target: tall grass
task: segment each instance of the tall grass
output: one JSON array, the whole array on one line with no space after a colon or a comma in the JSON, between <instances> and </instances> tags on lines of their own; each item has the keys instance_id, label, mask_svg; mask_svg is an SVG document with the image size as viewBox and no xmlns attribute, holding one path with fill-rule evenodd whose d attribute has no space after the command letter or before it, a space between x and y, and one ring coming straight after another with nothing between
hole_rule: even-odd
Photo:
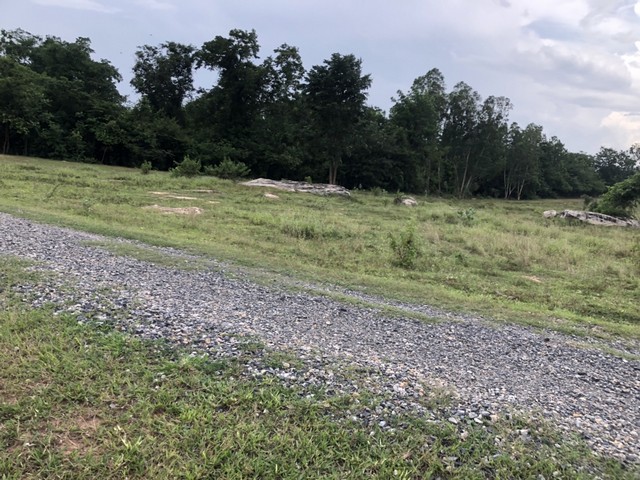
<instances>
[{"instance_id":1,"label":"tall grass","mask_svg":"<svg viewBox=\"0 0 640 480\"><path fill-rule=\"evenodd\" d=\"M513 201L418 198L419 206L412 208L395 205L391 194L356 192L353 200L280 192L278 200L265 198L262 191L211 177L178 178L154 170L143 176L139 170L1 156L2 172L0 210L101 233L137 239L156 244L174 246L243 264L308 280L334 283L395 299L435 304L446 308L478 312L498 318L589 332L594 325L601 332L640 338L639 231L599 227L542 218L544 209L581 208L581 200ZM413 235L423 255L412 257L410 270L398 260L398 246L407 224L414 225ZM172 207L197 206L203 209L203 215L186 217L162 214L141 208L153 204ZM192 197L197 200L178 199L152 191ZM397 238L396 249L389 238Z\"/></svg>"}]
</instances>

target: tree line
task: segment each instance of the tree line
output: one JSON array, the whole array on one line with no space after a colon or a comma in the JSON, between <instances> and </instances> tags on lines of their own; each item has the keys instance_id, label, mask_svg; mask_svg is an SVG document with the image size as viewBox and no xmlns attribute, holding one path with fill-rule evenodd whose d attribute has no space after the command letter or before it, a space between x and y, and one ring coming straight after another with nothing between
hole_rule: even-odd
<instances>
[{"instance_id":1,"label":"tree line","mask_svg":"<svg viewBox=\"0 0 640 480\"><path fill-rule=\"evenodd\" d=\"M372 78L363 72L361 59L337 53L306 71L297 48L284 43L260 62L257 32L235 29L198 47L172 42L138 47L131 83L140 99L132 105L117 90L121 75L108 60L93 60L90 38L78 38L72 43L53 36L40 37L19 29L0 32L0 131L3 153L138 167L144 163L160 170L169 170L186 157L196 159L205 171L241 172L269 178L310 179L361 188L456 196L477 195L517 199L603 193L606 187L632 176L640 167L640 145L621 151L603 147L596 155L570 152L558 138L546 136L541 125L509 123L510 99L500 96L481 97L469 84L460 81L448 91L443 74L435 68L415 79L407 91L398 91L388 114L366 102ZM195 89L193 75L198 68L215 71L215 83L208 88Z\"/></svg>"}]
</instances>

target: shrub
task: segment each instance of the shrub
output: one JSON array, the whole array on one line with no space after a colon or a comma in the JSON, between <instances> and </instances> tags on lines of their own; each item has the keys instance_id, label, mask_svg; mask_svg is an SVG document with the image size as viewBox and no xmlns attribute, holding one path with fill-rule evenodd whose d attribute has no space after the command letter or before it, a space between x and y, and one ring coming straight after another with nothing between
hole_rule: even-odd
<instances>
[{"instance_id":1,"label":"shrub","mask_svg":"<svg viewBox=\"0 0 640 480\"><path fill-rule=\"evenodd\" d=\"M475 218L475 209L473 208L469 208L467 209L458 211L457 214L461 222L464 226L469 226L474 222Z\"/></svg>"},{"instance_id":2,"label":"shrub","mask_svg":"<svg viewBox=\"0 0 640 480\"><path fill-rule=\"evenodd\" d=\"M224 157L222 161L218 165L205 167L205 174L214 176L225 179L237 179L245 177L250 174L250 169L242 162L234 162L228 157Z\"/></svg>"},{"instance_id":3,"label":"shrub","mask_svg":"<svg viewBox=\"0 0 640 480\"><path fill-rule=\"evenodd\" d=\"M152 169L152 163L147 160L148 161L144 161L140 166L140 169L142 174L148 174Z\"/></svg>"},{"instance_id":4,"label":"shrub","mask_svg":"<svg viewBox=\"0 0 640 480\"><path fill-rule=\"evenodd\" d=\"M171 175L178 177L192 177L196 176L200 173L201 167L201 161L192 159L187 155L185 155L182 162L175 162L176 167L171 170Z\"/></svg>"},{"instance_id":5,"label":"shrub","mask_svg":"<svg viewBox=\"0 0 640 480\"><path fill-rule=\"evenodd\" d=\"M398 237L390 234L390 244L393 254L392 264L402 268L411 270L415 268L417 259L422 254L418 239L413 225L409 225L404 231L400 233Z\"/></svg>"},{"instance_id":6,"label":"shrub","mask_svg":"<svg viewBox=\"0 0 640 480\"><path fill-rule=\"evenodd\" d=\"M593 204L592 209L597 212L624 218L633 218L634 209L640 204L640 172L637 173L623 181L611 186L603 196Z\"/></svg>"}]
</instances>

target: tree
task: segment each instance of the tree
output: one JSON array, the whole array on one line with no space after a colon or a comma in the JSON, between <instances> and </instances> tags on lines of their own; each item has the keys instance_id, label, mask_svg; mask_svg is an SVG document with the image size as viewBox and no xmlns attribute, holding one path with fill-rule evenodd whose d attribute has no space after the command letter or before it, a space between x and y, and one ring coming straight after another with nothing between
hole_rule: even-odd
<instances>
[{"instance_id":1,"label":"tree","mask_svg":"<svg viewBox=\"0 0 640 480\"><path fill-rule=\"evenodd\" d=\"M474 178L474 159L478 152L478 138L477 138L481 97L477 92L464 82L459 82L448 96L448 108L445 119L442 136L442 142L447 151L447 159L452 166L455 174L456 194L461 197L472 192L468 191Z\"/></svg>"},{"instance_id":2,"label":"tree","mask_svg":"<svg viewBox=\"0 0 640 480\"><path fill-rule=\"evenodd\" d=\"M311 113L314 132L317 136L316 146L319 154L323 156L329 167L329 184L336 184L338 169L342 162L343 158L349 151L357 125L364 113L367 91L371 84L371 75L362 75L362 61L351 55L342 55L334 52L329 60L325 60L323 65L316 65L308 72L304 89L304 96Z\"/></svg>"},{"instance_id":3,"label":"tree","mask_svg":"<svg viewBox=\"0 0 640 480\"><path fill-rule=\"evenodd\" d=\"M415 79L410 90L407 94L397 91L398 97L391 109L390 120L397 128L397 142L405 152L405 178L411 182L406 182L405 190L419 192L442 191L443 171L442 161L443 157L440 145L440 138L442 122L446 108L446 99L444 89L444 80L441 73L437 69L433 69L425 75Z\"/></svg>"},{"instance_id":4,"label":"tree","mask_svg":"<svg viewBox=\"0 0 640 480\"><path fill-rule=\"evenodd\" d=\"M523 198L527 187L530 192L530 196L534 195L538 184L540 168L539 164L541 152L540 147L544 138L542 127L531 123L522 131L515 122L511 127L509 132L508 151L503 174L504 199L508 199L514 196L519 200Z\"/></svg>"},{"instance_id":5,"label":"tree","mask_svg":"<svg viewBox=\"0 0 640 480\"><path fill-rule=\"evenodd\" d=\"M26 140L28 134L48 120L47 107L48 102L45 96L44 78L9 57L0 57L0 125L2 129L2 153L7 154L10 150L12 136L17 136Z\"/></svg>"},{"instance_id":6,"label":"tree","mask_svg":"<svg viewBox=\"0 0 640 480\"><path fill-rule=\"evenodd\" d=\"M608 186L622 181L634 174L636 170L636 160L633 154L633 147L628 151L617 151L611 148L602 147L595 157L595 168L602 181Z\"/></svg>"},{"instance_id":7,"label":"tree","mask_svg":"<svg viewBox=\"0 0 640 480\"><path fill-rule=\"evenodd\" d=\"M115 83L121 79L117 70L106 60L95 61L90 57L93 53L88 38L81 37L72 42L67 42L55 37L40 38L21 30L0 32L0 52L3 57L31 71L28 77L25 69L14 68L13 73L20 71L21 90L25 91L27 79L29 94L40 103L38 120L43 127L38 133L34 128L28 128L29 134L25 135L25 128L20 128L26 143L31 138L31 152L43 156L83 159L87 156L95 155L99 148L95 132L90 126L96 126L113 117L114 111L120 109L123 99L118 92Z\"/></svg>"},{"instance_id":8,"label":"tree","mask_svg":"<svg viewBox=\"0 0 640 480\"><path fill-rule=\"evenodd\" d=\"M640 172L636 172L634 175L610 187L595 204L592 208L596 211L610 215L617 216L624 218L632 218L634 215L634 209L640 205Z\"/></svg>"},{"instance_id":9,"label":"tree","mask_svg":"<svg viewBox=\"0 0 640 480\"><path fill-rule=\"evenodd\" d=\"M194 90L193 81L194 47L173 42L166 42L156 47L147 45L141 47L136 53L136 62L133 68L134 76L130 84L148 101L150 106L170 118L174 118L180 123L184 123L183 106L186 99Z\"/></svg>"},{"instance_id":10,"label":"tree","mask_svg":"<svg viewBox=\"0 0 640 480\"><path fill-rule=\"evenodd\" d=\"M252 63L257 58L260 48L255 30L247 31L236 29L230 31L228 37L217 36L211 41L204 43L197 55L197 64L218 72L219 76L217 85L202 98L208 104L210 115L214 119L216 133L219 139L225 139L234 143L246 143L252 132L252 128L261 108L265 81L265 71L263 67Z\"/></svg>"},{"instance_id":11,"label":"tree","mask_svg":"<svg viewBox=\"0 0 640 480\"><path fill-rule=\"evenodd\" d=\"M303 126L306 122L301 100L302 86L305 72L299 52L296 47L284 44L274 50L274 56L267 57L263 63L264 81L260 113L256 119L253 134L255 148L253 152L256 162L253 167L255 174L269 178L296 177L302 163L303 155Z\"/></svg>"}]
</instances>

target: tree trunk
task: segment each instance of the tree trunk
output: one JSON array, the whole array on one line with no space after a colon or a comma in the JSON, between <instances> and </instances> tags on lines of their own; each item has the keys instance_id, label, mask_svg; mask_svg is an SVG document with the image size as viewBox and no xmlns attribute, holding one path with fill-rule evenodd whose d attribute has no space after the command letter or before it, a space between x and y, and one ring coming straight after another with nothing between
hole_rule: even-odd
<instances>
[{"instance_id":1,"label":"tree trunk","mask_svg":"<svg viewBox=\"0 0 640 480\"><path fill-rule=\"evenodd\" d=\"M9 149L10 142L9 129L9 124L5 125L5 132L2 151L3 154L7 154Z\"/></svg>"}]
</instances>

